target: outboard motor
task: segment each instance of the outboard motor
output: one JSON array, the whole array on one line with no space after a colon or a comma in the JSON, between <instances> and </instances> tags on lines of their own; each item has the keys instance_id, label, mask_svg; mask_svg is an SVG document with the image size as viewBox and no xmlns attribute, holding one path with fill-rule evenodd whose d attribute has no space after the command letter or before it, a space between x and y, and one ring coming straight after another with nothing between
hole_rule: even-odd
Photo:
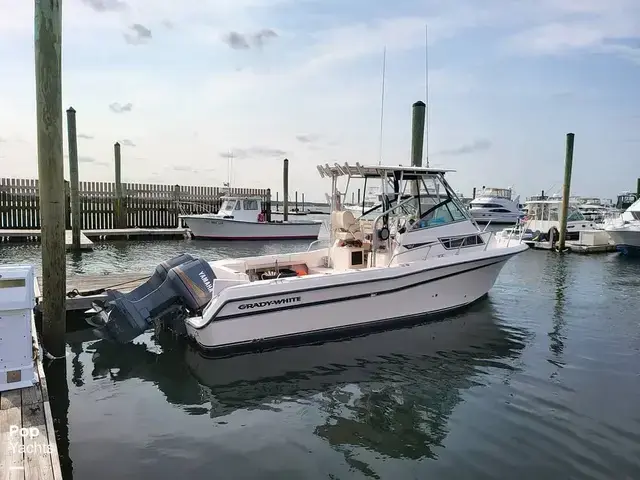
<instances>
[{"instance_id":1,"label":"outboard motor","mask_svg":"<svg viewBox=\"0 0 640 480\"><path fill-rule=\"evenodd\" d=\"M97 313L86 321L95 328L94 332L101 338L108 339L123 343L129 342L147 330L155 321L170 316L182 317L199 314L211 300L215 275L207 262L187 254L183 254L159 265L152 276L146 282L127 294L112 290L106 290L107 298L93 302L93 307Z\"/></svg>"}]
</instances>

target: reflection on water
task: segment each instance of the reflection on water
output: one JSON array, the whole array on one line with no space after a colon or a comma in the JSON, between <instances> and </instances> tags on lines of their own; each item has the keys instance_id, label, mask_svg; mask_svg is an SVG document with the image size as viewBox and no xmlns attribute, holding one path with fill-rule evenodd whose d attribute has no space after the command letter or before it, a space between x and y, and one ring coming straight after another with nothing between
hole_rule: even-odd
<instances>
[{"instance_id":1,"label":"reflection on water","mask_svg":"<svg viewBox=\"0 0 640 480\"><path fill-rule=\"evenodd\" d=\"M211 360L178 339L165 335L146 334L135 344L116 346L99 342L87 330L69 334L66 367L49 366L51 402L66 478L84 479L141 478L399 478L520 478L591 478L613 479L640 478L640 319L640 262L614 254L597 256L561 255L529 251L507 263L487 300L452 319L343 341ZM159 262L184 250L209 258L254 254L255 244L169 241L103 244L94 252L68 260L75 272L150 271ZM0 261L33 261L34 246L0 247ZM301 249L302 243L261 245L259 253Z\"/></svg>"}]
</instances>

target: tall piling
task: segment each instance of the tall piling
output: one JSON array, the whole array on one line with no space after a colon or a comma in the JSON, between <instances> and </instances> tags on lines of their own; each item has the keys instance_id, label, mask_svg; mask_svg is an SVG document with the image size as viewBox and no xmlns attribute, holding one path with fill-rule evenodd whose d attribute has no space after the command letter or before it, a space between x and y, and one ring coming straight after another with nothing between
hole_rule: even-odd
<instances>
[{"instance_id":1,"label":"tall piling","mask_svg":"<svg viewBox=\"0 0 640 480\"><path fill-rule=\"evenodd\" d=\"M78 156L77 140L76 117L76 111L71 106L67 111L67 124L68 146L70 181L71 226L72 232L72 247L74 251L80 251L81 247L80 238L81 228L79 190L79 179Z\"/></svg>"},{"instance_id":2,"label":"tall piling","mask_svg":"<svg viewBox=\"0 0 640 480\"><path fill-rule=\"evenodd\" d=\"M289 160L285 158L283 164L283 211L284 221L288 221L288 198L289 180L288 176L289 164Z\"/></svg>"},{"instance_id":3,"label":"tall piling","mask_svg":"<svg viewBox=\"0 0 640 480\"><path fill-rule=\"evenodd\" d=\"M124 204L122 183L121 174L121 146L119 142L114 143L115 178L115 220L118 228L126 228L124 210Z\"/></svg>"},{"instance_id":4,"label":"tall piling","mask_svg":"<svg viewBox=\"0 0 640 480\"><path fill-rule=\"evenodd\" d=\"M637 184L636 193L639 199L640 197L640 178L637 179Z\"/></svg>"},{"instance_id":5,"label":"tall piling","mask_svg":"<svg viewBox=\"0 0 640 480\"><path fill-rule=\"evenodd\" d=\"M43 347L54 356L59 357L65 355L66 305L66 267L63 132L62 83L61 79L62 19L61 0L35 0L35 22L34 35L37 141L39 188L41 224L43 302Z\"/></svg>"},{"instance_id":6,"label":"tall piling","mask_svg":"<svg viewBox=\"0 0 640 480\"><path fill-rule=\"evenodd\" d=\"M411 155L411 165L415 167L422 167L423 150L424 142L425 122L426 106L424 102L418 101L413 104L412 109L412 132ZM411 183L411 190L413 195L418 195L419 187L417 181Z\"/></svg>"},{"instance_id":7,"label":"tall piling","mask_svg":"<svg viewBox=\"0 0 640 480\"><path fill-rule=\"evenodd\" d=\"M302 210L304 213L305 209L305 194L303 193L301 194L302 200Z\"/></svg>"},{"instance_id":8,"label":"tall piling","mask_svg":"<svg viewBox=\"0 0 640 480\"><path fill-rule=\"evenodd\" d=\"M571 178L572 170L574 143L574 133L568 133L566 137L566 147L565 162L564 177L562 201L560 221L559 244L558 248L561 252L565 249L567 218L570 195Z\"/></svg>"},{"instance_id":9,"label":"tall piling","mask_svg":"<svg viewBox=\"0 0 640 480\"><path fill-rule=\"evenodd\" d=\"M476 187L473 187L472 195L472 199L475 199L476 197Z\"/></svg>"}]
</instances>

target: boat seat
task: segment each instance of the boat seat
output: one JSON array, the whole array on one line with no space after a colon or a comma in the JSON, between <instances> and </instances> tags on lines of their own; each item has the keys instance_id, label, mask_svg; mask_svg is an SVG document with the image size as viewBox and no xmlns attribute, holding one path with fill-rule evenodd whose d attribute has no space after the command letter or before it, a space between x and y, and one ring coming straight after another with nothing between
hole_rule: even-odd
<instances>
[{"instance_id":1,"label":"boat seat","mask_svg":"<svg viewBox=\"0 0 640 480\"><path fill-rule=\"evenodd\" d=\"M348 210L342 211L334 211L331 215L331 222L335 237L337 239L345 241L350 241L357 240L362 241L363 237L359 224L356 220L352 212Z\"/></svg>"}]
</instances>

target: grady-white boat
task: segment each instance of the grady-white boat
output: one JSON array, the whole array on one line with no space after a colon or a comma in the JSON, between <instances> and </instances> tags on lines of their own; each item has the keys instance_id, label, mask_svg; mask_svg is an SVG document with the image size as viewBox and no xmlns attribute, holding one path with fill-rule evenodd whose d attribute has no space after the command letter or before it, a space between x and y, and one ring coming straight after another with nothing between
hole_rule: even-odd
<instances>
[{"instance_id":1,"label":"grady-white boat","mask_svg":"<svg viewBox=\"0 0 640 480\"><path fill-rule=\"evenodd\" d=\"M229 195L222 197L222 203L218 213L208 213L184 215L178 216L187 223L193 237L205 239L228 240L291 240L310 239L314 240L318 238L322 222L318 220L272 221L267 221L265 211L262 205L262 198L258 196Z\"/></svg>"},{"instance_id":2,"label":"grady-white boat","mask_svg":"<svg viewBox=\"0 0 640 480\"><path fill-rule=\"evenodd\" d=\"M508 224L515 224L522 215L522 212L519 205L519 196L512 200L512 189L496 188L485 188L480 194L470 202L469 207L471 215L477 223Z\"/></svg>"},{"instance_id":3,"label":"grady-white boat","mask_svg":"<svg viewBox=\"0 0 640 480\"><path fill-rule=\"evenodd\" d=\"M294 341L396 324L409 320L422 320L427 314L442 314L468 305L488 294L506 261L529 248L520 242L498 242L493 233L481 230L463 206L445 179L446 170L422 167L341 165L318 167L320 175L332 181L332 209L329 247L295 253L231 259L209 262L185 254L159 265L151 279L127 295L108 290L106 300L94 303L95 316L90 321L99 336L123 342L130 341L156 322L171 323L171 328L184 332L204 350L216 351ZM378 212L373 220L355 218L352 212L341 208L342 195L337 189L338 180L353 178L377 179L382 185L382 202L369 210Z\"/></svg>"},{"instance_id":4,"label":"grady-white boat","mask_svg":"<svg viewBox=\"0 0 640 480\"><path fill-rule=\"evenodd\" d=\"M604 229L609 235L615 244L617 249L624 254L634 255L640 255L640 199L638 199L626 209L626 211L618 218L607 223Z\"/></svg>"}]
</instances>

